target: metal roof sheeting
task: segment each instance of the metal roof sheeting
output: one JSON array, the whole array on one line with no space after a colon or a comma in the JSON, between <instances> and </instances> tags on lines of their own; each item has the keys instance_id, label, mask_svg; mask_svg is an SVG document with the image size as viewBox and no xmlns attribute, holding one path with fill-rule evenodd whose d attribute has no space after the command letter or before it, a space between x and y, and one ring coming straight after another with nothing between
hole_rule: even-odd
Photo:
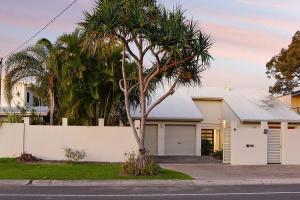
<instances>
[{"instance_id":1,"label":"metal roof sheeting","mask_svg":"<svg viewBox=\"0 0 300 200\"><path fill-rule=\"evenodd\" d=\"M208 87L190 91L185 90L187 89L178 89L175 93L160 104L155 109L154 108L147 119L152 120L197 121L203 121L203 116L196 106L192 99L206 99L204 98L213 99L223 99L225 102L239 119L244 122L257 122L261 121L278 122L284 121L300 123L300 115L290 109L282 103L274 98L269 98L270 94L267 90L251 89L228 89L212 87ZM133 112L134 118L139 118L139 108Z\"/></svg>"},{"instance_id":2,"label":"metal roof sheeting","mask_svg":"<svg viewBox=\"0 0 300 200\"><path fill-rule=\"evenodd\" d=\"M300 116L295 112L291 110L285 105L279 101L273 98L270 98L270 95L267 90L243 89L234 89L228 90L221 88L201 88L194 97L198 98L205 97L218 97L223 99L237 116L241 121L260 121L279 122L283 121L294 122L300 122Z\"/></svg>"},{"instance_id":3,"label":"metal roof sheeting","mask_svg":"<svg viewBox=\"0 0 300 200\"><path fill-rule=\"evenodd\" d=\"M151 111L148 117L148 120L155 120L162 121L160 120L173 121L201 121L203 120L203 116L199 111L193 101L192 98L183 91L181 90L177 90L173 95L168 97L161 103ZM133 118L137 119L140 116L139 109L136 109L133 113ZM151 101L154 102L155 98Z\"/></svg>"}]
</instances>

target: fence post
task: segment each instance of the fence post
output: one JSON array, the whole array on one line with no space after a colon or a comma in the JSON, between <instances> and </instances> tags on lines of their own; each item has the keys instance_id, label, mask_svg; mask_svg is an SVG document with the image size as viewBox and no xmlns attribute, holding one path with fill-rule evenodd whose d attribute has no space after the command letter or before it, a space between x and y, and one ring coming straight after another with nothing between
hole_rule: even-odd
<instances>
[{"instance_id":1,"label":"fence post","mask_svg":"<svg viewBox=\"0 0 300 200\"><path fill-rule=\"evenodd\" d=\"M268 122L264 121L261 121L261 129L265 130L269 128L268 126Z\"/></svg>"},{"instance_id":2,"label":"fence post","mask_svg":"<svg viewBox=\"0 0 300 200\"><path fill-rule=\"evenodd\" d=\"M68 118L62 118L62 126L68 126Z\"/></svg>"},{"instance_id":3,"label":"fence post","mask_svg":"<svg viewBox=\"0 0 300 200\"><path fill-rule=\"evenodd\" d=\"M104 118L99 118L98 121L98 126L99 126L103 127L104 125Z\"/></svg>"}]
</instances>

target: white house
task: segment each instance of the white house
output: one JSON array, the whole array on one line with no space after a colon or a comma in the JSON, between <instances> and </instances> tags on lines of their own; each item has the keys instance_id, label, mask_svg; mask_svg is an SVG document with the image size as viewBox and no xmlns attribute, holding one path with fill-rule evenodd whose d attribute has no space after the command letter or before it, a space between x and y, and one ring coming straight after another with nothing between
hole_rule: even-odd
<instances>
[{"instance_id":1,"label":"white house","mask_svg":"<svg viewBox=\"0 0 300 200\"><path fill-rule=\"evenodd\" d=\"M19 108L26 108L28 109L28 113L30 113L31 109L35 109L35 111L42 115L47 115L48 109L47 107L42 105L40 101L36 98L35 97L29 86L25 81L21 81L17 82L13 88L12 93L12 97L11 104L9 104L5 96L4 91L4 79L1 79L1 83L0 104L0 116L6 116L8 112L13 112L17 113L20 112Z\"/></svg>"},{"instance_id":2,"label":"white house","mask_svg":"<svg viewBox=\"0 0 300 200\"><path fill-rule=\"evenodd\" d=\"M300 164L300 115L290 109L283 103L277 99L270 97L266 90L256 90L213 88L202 88L190 94L177 90L174 95L168 98L156 107L150 114L147 122L145 140L145 146L153 155L162 156L201 156L201 146L202 140L209 140L213 145L213 151L223 151L223 162L235 165L262 165L275 163L288 164ZM87 154L86 161L93 161L118 162L124 161L124 154L138 149L130 127L105 127L102 119L98 126L68 126L67 119L63 119L62 125L53 126L41 125L30 125L28 117L23 124L0 124L0 157L14 157L19 155L23 152L31 153L39 158L49 160L64 160L64 147L85 150ZM138 111L134 115L136 128L139 129L139 116Z\"/></svg>"},{"instance_id":3,"label":"white house","mask_svg":"<svg viewBox=\"0 0 300 200\"><path fill-rule=\"evenodd\" d=\"M145 143L146 147L152 154L160 156L185 155L201 156L201 139L207 139L212 141L214 151L219 150L223 150L223 162L239 165L252 165L272 163L293 164L300 164L300 155L294 152L300 151L300 116L291 110L285 105L279 101L269 96L268 92L264 90L256 90L212 88L204 88L189 96L179 92L170 97L157 107L149 116L146 130ZM135 118L138 119L138 114L135 114Z\"/></svg>"}]
</instances>

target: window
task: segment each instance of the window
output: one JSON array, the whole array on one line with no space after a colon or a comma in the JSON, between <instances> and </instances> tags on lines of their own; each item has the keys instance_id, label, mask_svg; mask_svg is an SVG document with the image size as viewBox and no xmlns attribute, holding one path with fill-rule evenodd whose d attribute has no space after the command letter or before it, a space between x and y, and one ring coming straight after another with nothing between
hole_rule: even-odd
<instances>
[{"instance_id":1,"label":"window","mask_svg":"<svg viewBox=\"0 0 300 200\"><path fill-rule=\"evenodd\" d=\"M26 102L29 103L30 101L30 94L31 93L27 92Z\"/></svg>"}]
</instances>

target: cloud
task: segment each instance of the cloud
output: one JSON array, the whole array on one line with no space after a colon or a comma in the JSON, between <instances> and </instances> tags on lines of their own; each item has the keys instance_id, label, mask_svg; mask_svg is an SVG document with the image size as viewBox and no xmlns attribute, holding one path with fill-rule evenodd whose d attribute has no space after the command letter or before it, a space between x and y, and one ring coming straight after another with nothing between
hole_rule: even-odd
<instances>
[{"instance_id":1,"label":"cloud","mask_svg":"<svg viewBox=\"0 0 300 200\"><path fill-rule=\"evenodd\" d=\"M226 70L211 68L211 69L203 73L202 84L205 87L221 87L230 86L234 88L251 88L264 89L268 88L269 85L272 85L272 80L268 79L263 75L265 74L259 75L253 74L241 73L234 71L230 70ZM242 67L244 66L239 66Z\"/></svg>"},{"instance_id":2,"label":"cloud","mask_svg":"<svg viewBox=\"0 0 300 200\"><path fill-rule=\"evenodd\" d=\"M284 19L279 15L270 17L262 15L260 15L257 13L247 13L247 15L243 14L244 13L237 14L232 12L228 12L220 10L216 11L211 9L207 7L203 7L202 5L198 6L189 8L189 10L191 10L195 12L196 13L200 11L201 11L201 14L207 18L215 18L219 20L221 24L221 22L233 23L241 25L249 25L258 29L272 28L273 29L280 30L284 30L287 32L296 32L296 29L299 28L299 24L297 20L290 20Z\"/></svg>"},{"instance_id":3,"label":"cloud","mask_svg":"<svg viewBox=\"0 0 300 200\"><path fill-rule=\"evenodd\" d=\"M298 5L299 7L299 2L295 1L283 1L259 0L235 0L236 2L246 4L252 5L260 7L268 7L280 9L295 9L295 7L293 6Z\"/></svg>"},{"instance_id":4,"label":"cloud","mask_svg":"<svg viewBox=\"0 0 300 200\"><path fill-rule=\"evenodd\" d=\"M283 47L288 45L289 40L290 39L274 35L261 31L248 30L232 26L227 26L219 24L213 23L204 22L200 22L199 25L203 30L211 35L214 41L214 44L212 49L212 53L218 56L222 56L227 58L231 58L235 60L244 60L257 63L262 63L267 61L271 56L275 54Z\"/></svg>"},{"instance_id":5,"label":"cloud","mask_svg":"<svg viewBox=\"0 0 300 200\"><path fill-rule=\"evenodd\" d=\"M66 7L72 1L68 0L53 0L49 1L33 0L27 0L26 3L14 2L15 0L10 1L12 2L3 2L0 8L0 24L3 26L7 26L16 28L21 29L31 29L35 30L39 29L45 25L54 17ZM59 32L72 31L76 25L82 17L82 11L87 10L91 7L93 0L80 0L71 7L52 24L50 26L51 30ZM11 6L15 4L15 6Z\"/></svg>"}]
</instances>

